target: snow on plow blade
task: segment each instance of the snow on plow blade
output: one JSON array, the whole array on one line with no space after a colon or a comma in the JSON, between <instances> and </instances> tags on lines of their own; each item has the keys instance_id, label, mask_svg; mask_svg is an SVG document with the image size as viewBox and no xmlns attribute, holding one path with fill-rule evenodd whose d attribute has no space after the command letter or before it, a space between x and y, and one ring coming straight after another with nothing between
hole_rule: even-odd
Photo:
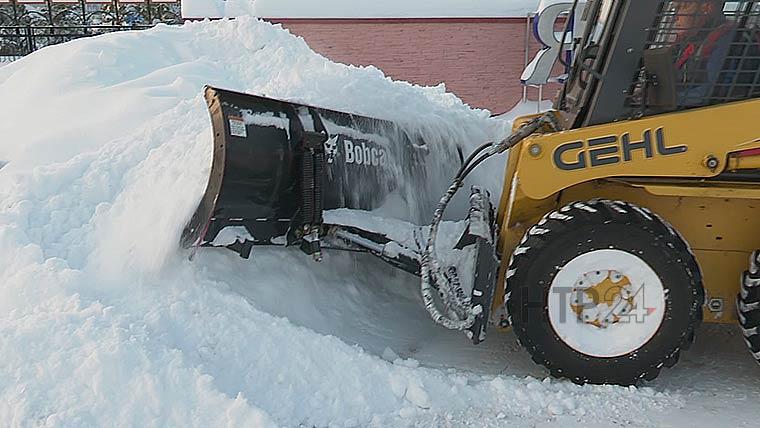
<instances>
[{"instance_id":1,"label":"snow on plow blade","mask_svg":"<svg viewBox=\"0 0 760 428\"><path fill-rule=\"evenodd\" d=\"M417 210L427 213L434 200L425 205L420 191L428 185L430 171L450 171L459 166L460 157L456 155L435 156L434 166L430 158L430 148L415 134L392 122L253 95L206 87L205 94L213 126L214 144L213 162L207 188L190 222L186 225L181 240L182 247L209 246L229 247L247 258L253 245L298 245L308 254L319 255L322 237L328 228L323 219L323 211L343 208L369 212L384 205L392 194L394 203L400 200L424 205ZM416 208L407 207L411 213Z\"/></svg>"}]
</instances>

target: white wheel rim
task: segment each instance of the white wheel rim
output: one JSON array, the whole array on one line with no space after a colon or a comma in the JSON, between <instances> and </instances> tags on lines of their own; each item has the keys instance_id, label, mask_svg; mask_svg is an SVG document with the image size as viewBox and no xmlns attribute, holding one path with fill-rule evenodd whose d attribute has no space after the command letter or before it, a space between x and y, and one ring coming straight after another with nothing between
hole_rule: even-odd
<instances>
[{"instance_id":1,"label":"white wheel rim","mask_svg":"<svg viewBox=\"0 0 760 428\"><path fill-rule=\"evenodd\" d=\"M548 308L550 324L559 338L573 349L585 355L602 358L612 358L628 354L641 348L653 338L663 322L666 308L665 291L660 278L648 264L636 255L621 250L608 249L592 251L576 257L561 268L553 280L549 291ZM590 282L595 287L615 285L614 303L603 302L598 303L590 297L603 288L587 288ZM612 289L606 289L609 297ZM584 290L573 293L573 289Z\"/></svg>"}]
</instances>

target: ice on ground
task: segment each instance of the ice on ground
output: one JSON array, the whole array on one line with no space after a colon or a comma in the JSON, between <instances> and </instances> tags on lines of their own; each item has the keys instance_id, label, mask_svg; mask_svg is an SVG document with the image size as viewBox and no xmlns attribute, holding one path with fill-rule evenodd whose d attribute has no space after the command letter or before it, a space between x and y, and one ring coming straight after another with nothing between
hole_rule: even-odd
<instances>
[{"instance_id":1,"label":"ice on ground","mask_svg":"<svg viewBox=\"0 0 760 428\"><path fill-rule=\"evenodd\" d=\"M177 247L179 234L203 192L210 164L211 130L202 93L204 83L405 122L442 144L465 141L473 145L501 135L509 124L489 118L488 112L472 110L442 87L424 88L388 79L377 69L337 65L312 52L304 42L278 27L248 18L106 35L46 48L0 69L0 136L0 159L10 161L0 172L0 419L10 426L463 426L536 426L554 422L566 426L603 426L612 423L650 427L667 411L684 407L685 394L664 389L599 386L580 387L564 381L543 380L542 370L502 373L492 366L515 363L504 356L505 343L497 340L498 348L470 348L458 332L454 337L432 325L419 302L417 280L366 257L331 253L321 265L289 249L258 250L249 262L227 251L201 250L193 263ZM502 172L489 171L497 184Z\"/></svg>"}]
</instances>

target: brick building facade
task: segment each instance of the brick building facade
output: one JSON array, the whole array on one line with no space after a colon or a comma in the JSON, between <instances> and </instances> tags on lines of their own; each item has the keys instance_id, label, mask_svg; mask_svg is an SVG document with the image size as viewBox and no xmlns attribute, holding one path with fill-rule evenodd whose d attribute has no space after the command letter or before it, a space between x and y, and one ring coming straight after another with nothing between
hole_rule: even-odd
<instances>
[{"instance_id":1,"label":"brick building facade","mask_svg":"<svg viewBox=\"0 0 760 428\"><path fill-rule=\"evenodd\" d=\"M507 111L521 99L523 89L519 79L525 64L525 45L528 41L531 55L539 48L526 24L527 18L399 18L395 19L267 19L272 22L280 23L291 32L304 38L314 50L337 62L358 65L374 65L393 78L423 85L436 85L444 81L447 88L473 107L486 108L496 115Z\"/></svg>"}]
</instances>

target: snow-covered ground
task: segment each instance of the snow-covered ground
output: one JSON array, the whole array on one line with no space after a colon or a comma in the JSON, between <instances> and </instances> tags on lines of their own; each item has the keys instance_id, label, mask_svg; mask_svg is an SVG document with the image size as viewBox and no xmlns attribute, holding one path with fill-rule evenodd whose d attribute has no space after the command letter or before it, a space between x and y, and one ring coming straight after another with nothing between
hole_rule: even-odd
<instances>
[{"instance_id":1,"label":"snow-covered ground","mask_svg":"<svg viewBox=\"0 0 760 428\"><path fill-rule=\"evenodd\" d=\"M330 253L320 265L291 249L257 249L251 261L224 250L201 250L192 263L177 247L179 235L203 191L210 164L211 130L201 92L204 84L317 104L403 122L440 144L449 142L473 145L505 134L506 123L465 105L443 87L423 88L389 80L378 69L337 65L310 51L303 41L270 24L245 18L107 35L46 48L0 69L0 160L9 162L0 172L0 419L4 426L287 426L424 426L597 427L616 426L755 426L760 416L760 369L750 360L735 329L707 328L684 362L652 383L638 388L583 386L548 378L517 345L512 334L493 334L483 346L471 347L460 333L445 331L432 324L419 300L417 280L364 255ZM501 180L498 163L481 175L494 188Z\"/></svg>"},{"instance_id":2,"label":"snow-covered ground","mask_svg":"<svg viewBox=\"0 0 760 428\"><path fill-rule=\"evenodd\" d=\"M252 16L264 18L426 18L471 17L485 18L500 17L525 17L527 13L536 11L540 0L385 0L381 1L365 0L325 0L315 1L293 0L182 0L182 15L186 18L206 18Z\"/></svg>"}]
</instances>

